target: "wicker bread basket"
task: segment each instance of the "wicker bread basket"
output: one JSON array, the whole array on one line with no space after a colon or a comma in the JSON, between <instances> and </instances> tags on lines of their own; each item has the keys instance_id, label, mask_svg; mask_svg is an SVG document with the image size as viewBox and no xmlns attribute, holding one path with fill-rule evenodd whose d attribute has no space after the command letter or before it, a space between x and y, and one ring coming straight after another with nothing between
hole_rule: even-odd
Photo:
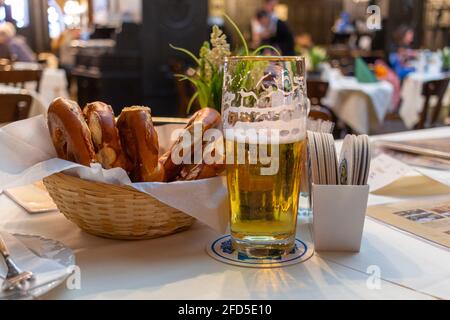
<instances>
[{"instance_id":1,"label":"wicker bread basket","mask_svg":"<svg viewBox=\"0 0 450 320\"><path fill-rule=\"evenodd\" d=\"M151 196L138 191L128 186L119 186L93 182L59 173L44 179L44 184L60 211L71 221L87 232L94 235L113 239L136 240L155 238L172 234L188 229L196 221L192 217L164 204Z\"/></svg>"}]
</instances>

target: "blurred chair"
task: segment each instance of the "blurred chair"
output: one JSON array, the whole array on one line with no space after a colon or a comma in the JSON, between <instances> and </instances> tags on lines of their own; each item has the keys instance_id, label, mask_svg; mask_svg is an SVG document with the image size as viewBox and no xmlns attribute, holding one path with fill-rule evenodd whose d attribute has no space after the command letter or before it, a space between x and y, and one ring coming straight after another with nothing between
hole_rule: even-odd
<instances>
[{"instance_id":1,"label":"blurred chair","mask_svg":"<svg viewBox=\"0 0 450 320\"><path fill-rule=\"evenodd\" d=\"M309 117L315 120L333 121L333 115L329 109L323 105L322 100L326 95L329 86L328 82L317 80L307 80L307 89L308 97L311 103L311 109L309 115Z\"/></svg>"},{"instance_id":2,"label":"blurred chair","mask_svg":"<svg viewBox=\"0 0 450 320\"><path fill-rule=\"evenodd\" d=\"M28 117L32 102L32 98L30 95L20 94L0 94L0 123L7 123L25 119Z\"/></svg>"},{"instance_id":3,"label":"blurred chair","mask_svg":"<svg viewBox=\"0 0 450 320\"><path fill-rule=\"evenodd\" d=\"M313 119L314 120L319 120L334 122L333 116L331 112L326 108L318 106L312 106L310 111L309 114L309 118Z\"/></svg>"},{"instance_id":4,"label":"blurred chair","mask_svg":"<svg viewBox=\"0 0 450 320\"><path fill-rule=\"evenodd\" d=\"M20 86L21 88L25 88L25 84L29 82L35 82L36 86L36 92L39 92L40 87L40 83L42 76L42 70L0 70L0 83L10 85L12 85L16 87Z\"/></svg>"},{"instance_id":5,"label":"blurred chair","mask_svg":"<svg viewBox=\"0 0 450 320\"><path fill-rule=\"evenodd\" d=\"M307 88L308 98L310 99L312 107L313 106L319 106L324 107L322 100L326 96L328 89L329 85L328 82L317 80L308 80L307 83Z\"/></svg>"},{"instance_id":6,"label":"blurred chair","mask_svg":"<svg viewBox=\"0 0 450 320\"><path fill-rule=\"evenodd\" d=\"M344 122L339 119L329 107L324 105L322 100L324 99L327 93L329 87L329 83L324 81L316 80L307 80L307 89L308 97L311 102L311 109L309 114L309 118L316 120L321 120L334 122L335 124L333 135L336 139L341 139L347 134L352 132L351 128L347 126Z\"/></svg>"},{"instance_id":7,"label":"blurred chair","mask_svg":"<svg viewBox=\"0 0 450 320\"><path fill-rule=\"evenodd\" d=\"M419 123L415 127L415 129L424 129L425 127L432 126L437 122L442 109L443 99L449 84L450 78L444 79L425 82L422 89L422 95L424 96L425 100ZM430 121L428 121L428 114L429 116L431 105L430 107L431 98L436 96L437 102L434 108L432 116Z\"/></svg>"}]
</instances>

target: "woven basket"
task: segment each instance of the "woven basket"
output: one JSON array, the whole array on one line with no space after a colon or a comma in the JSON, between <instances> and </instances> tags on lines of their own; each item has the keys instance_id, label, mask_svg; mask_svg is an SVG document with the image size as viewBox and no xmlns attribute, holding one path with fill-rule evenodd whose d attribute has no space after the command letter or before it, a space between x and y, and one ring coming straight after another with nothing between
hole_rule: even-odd
<instances>
[{"instance_id":1,"label":"woven basket","mask_svg":"<svg viewBox=\"0 0 450 320\"><path fill-rule=\"evenodd\" d=\"M187 229L194 223L195 219L165 204L146 194L127 186L117 186L89 181L59 173L44 179L44 184L60 211L71 221L87 232L94 235L113 239L132 240L138 240L156 238L176 233Z\"/></svg>"}]
</instances>

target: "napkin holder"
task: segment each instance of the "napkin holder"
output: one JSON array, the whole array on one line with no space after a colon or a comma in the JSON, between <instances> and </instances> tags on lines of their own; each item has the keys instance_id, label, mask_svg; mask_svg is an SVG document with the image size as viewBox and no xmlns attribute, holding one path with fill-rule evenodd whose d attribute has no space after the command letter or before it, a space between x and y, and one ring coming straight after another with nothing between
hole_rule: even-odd
<instances>
[{"instance_id":1,"label":"napkin holder","mask_svg":"<svg viewBox=\"0 0 450 320\"><path fill-rule=\"evenodd\" d=\"M359 252L360 250L369 193L369 186L349 185L312 185L312 192L313 220L313 233L315 249L318 251L332 251Z\"/></svg>"}]
</instances>

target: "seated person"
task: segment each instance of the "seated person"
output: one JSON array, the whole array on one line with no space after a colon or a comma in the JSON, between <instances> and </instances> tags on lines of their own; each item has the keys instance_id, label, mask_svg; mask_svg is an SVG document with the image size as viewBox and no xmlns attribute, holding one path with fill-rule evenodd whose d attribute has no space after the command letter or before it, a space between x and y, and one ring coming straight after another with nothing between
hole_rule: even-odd
<instances>
[{"instance_id":1,"label":"seated person","mask_svg":"<svg viewBox=\"0 0 450 320\"><path fill-rule=\"evenodd\" d=\"M0 58L7 59L20 62L36 62L36 56L27 44L25 38L21 36L16 36L16 29L14 25L8 21L4 23L0 24Z\"/></svg>"},{"instance_id":2,"label":"seated person","mask_svg":"<svg viewBox=\"0 0 450 320\"><path fill-rule=\"evenodd\" d=\"M412 44L414 41L414 30L407 26L403 25L396 30L394 37L395 43L389 55L389 62L401 80L402 80L410 73L415 71L415 68L411 66L410 62L416 58L416 51L411 48Z\"/></svg>"},{"instance_id":3,"label":"seated person","mask_svg":"<svg viewBox=\"0 0 450 320\"><path fill-rule=\"evenodd\" d=\"M268 44L280 49L282 54L286 56L291 56L295 55L294 41L294 37L287 24L283 20L278 19L276 23L276 28L275 33L270 36L270 38L264 40L261 44ZM264 11L260 11L257 16L258 16L258 21L264 29L269 29L273 20L268 13Z\"/></svg>"}]
</instances>

